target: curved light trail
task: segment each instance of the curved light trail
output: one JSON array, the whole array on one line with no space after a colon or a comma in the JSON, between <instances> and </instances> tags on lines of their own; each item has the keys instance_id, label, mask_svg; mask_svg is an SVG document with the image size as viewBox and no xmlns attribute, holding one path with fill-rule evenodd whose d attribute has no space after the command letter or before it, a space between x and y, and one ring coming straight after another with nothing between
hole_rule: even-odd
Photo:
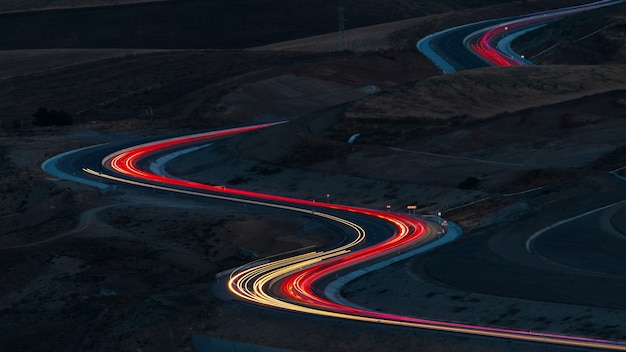
<instances>
[{"instance_id":1,"label":"curved light trail","mask_svg":"<svg viewBox=\"0 0 626 352\"><path fill-rule=\"evenodd\" d=\"M575 6L543 12L508 21L503 22L496 25L481 29L465 37L464 41L464 45L483 60L493 66L518 66L530 64L531 63L520 56L513 56L506 53L498 47L497 43L510 33L529 28L539 28L538 24L553 21L571 15L604 7L616 5L623 2L623 0L601 0L593 3Z\"/></svg>"},{"instance_id":2,"label":"curved light trail","mask_svg":"<svg viewBox=\"0 0 626 352\"><path fill-rule=\"evenodd\" d=\"M511 50L509 44L504 42L516 35L538 29L549 22L558 20L566 16L624 3L624 0L603 0L582 5L574 6L519 16L484 21L462 25L431 34L418 41L417 46L418 50L428 57L434 64L441 68L444 74L465 70L493 66L510 66L531 65L532 62Z\"/></svg>"},{"instance_id":3,"label":"curved light trail","mask_svg":"<svg viewBox=\"0 0 626 352\"><path fill-rule=\"evenodd\" d=\"M471 34L465 38L464 43L467 46L477 55L486 62L494 66L520 66L529 64L531 63L520 56L513 56L506 53L498 48L498 42L509 33L515 32L521 29L530 27L539 28L538 24L556 20L571 15L587 11L595 10L603 7L612 6L623 2L623 0L603 0L597 2L538 13L521 18L501 23L491 27L485 28Z\"/></svg>"},{"instance_id":4,"label":"curved light trail","mask_svg":"<svg viewBox=\"0 0 626 352\"><path fill-rule=\"evenodd\" d=\"M273 126L277 123L270 123L176 137L126 148L108 155L101 161L103 172L85 168L86 173L112 181L180 193L270 207L313 215L336 223L353 234L351 239L336 248L322 251L312 251L288 257L265 258L236 269L230 275L227 281L227 289L237 298L264 306L296 312L359 321L442 331L591 348L626 351L626 343L601 339L517 330L431 320L395 315L342 304L323 294L324 290L316 286L323 280L361 265L367 261L380 260L428 241L429 229L425 223L409 216L382 211L324 203L258 193L204 184L157 174L145 167L146 160L162 153L207 142L213 139ZM391 229L389 238L367 246L367 232L362 226L347 218L365 216L383 222Z\"/></svg>"}]
</instances>

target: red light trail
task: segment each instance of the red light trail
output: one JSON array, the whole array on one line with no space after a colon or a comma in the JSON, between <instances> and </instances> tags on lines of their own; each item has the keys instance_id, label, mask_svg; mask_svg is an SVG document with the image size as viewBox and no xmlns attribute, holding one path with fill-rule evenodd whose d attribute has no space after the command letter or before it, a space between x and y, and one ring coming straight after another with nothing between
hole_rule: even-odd
<instances>
[{"instance_id":1,"label":"red light trail","mask_svg":"<svg viewBox=\"0 0 626 352\"><path fill-rule=\"evenodd\" d=\"M265 306L297 312L344 319L476 335L601 349L626 351L626 343L586 337L534 332L431 320L395 315L342 304L316 292L314 286L323 279L366 263L391 256L400 250L415 247L425 241L429 230L425 223L409 216L376 210L303 200L214 186L160 175L142 168L140 162L161 152L188 147L215 139L269 127L277 123L269 123L166 139L127 148L109 155L102 160L104 169L111 170L114 174L103 173L88 169L83 170L89 174L120 182L163 190L277 208L315 215L336 222L354 232L354 238L347 243L329 250L310 252L280 259L258 261L234 270L227 281L227 289L239 299ZM362 248L367 237L366 229L348 218L355 214L376 218L389 224L394 230L391 236L381 242Z\"/></svg>"},{"instance_id":2,"label":"red light trail","mask_svg":"<svg viewBox=\"0 0 626 352\"><path fill-rule=\"evenodd\" d=\"M493 66L521 66L526 64L521 59L509 55L498 49L497 45L497 41L503 37L507 32L513 32L517 29L532 26L544 22L552 21L567 16L604 7L613 6L624 1L604 0L588 4L570 7L534 14L518 19L509 21L484 29L478 31L466 37L465 43L468 48L485 61ZM477 38L475 41L470 38Z\"/></svg>"}]
</instances>

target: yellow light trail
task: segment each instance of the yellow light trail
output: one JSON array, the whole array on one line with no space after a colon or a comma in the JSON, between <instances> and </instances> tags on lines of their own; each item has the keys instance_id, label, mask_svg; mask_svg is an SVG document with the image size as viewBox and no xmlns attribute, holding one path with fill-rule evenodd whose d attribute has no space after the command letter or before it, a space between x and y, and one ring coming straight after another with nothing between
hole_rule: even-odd
<instances>
[{"instance_id":1,"label":"yellow light trail","mask_svg":"<svg viewBox=\"0 0 626 352\"><path fill-rule=\"evenodd\" d=\"M226 132L198 134L193 136L168 139L162 146L158 141L110 154L101 164L129 178L105 174L86 168L82 170L88 174L119 182L166 191L256 205L292 211L319 217L346 226L354 235L350 242L326 251L314 251L271 261L258 261L234 270L227 279L227 287L234 296L246 301L274 308L309 314L360 321L450 332L601 349L626 351L626 343L592 338L533 332L430 320L392 315L367 309L344 306L314 293L311 289L313 282L332 273L363 263L411 246L427 232L423 223L402 215L367 209L311 202L238 190L227 190L218 187L156 175L138 167L138 161L151 153L180 144L194 142L207 136L223 136L237 130L232 128ZM390 238L380 243L355 251L355 247L365 242L366 230L352 221L323 211L324 208L351 213L361 214L384 220L396 229ZM153 182L139 181L147 179Z\"/></svg>"}]
</instances>

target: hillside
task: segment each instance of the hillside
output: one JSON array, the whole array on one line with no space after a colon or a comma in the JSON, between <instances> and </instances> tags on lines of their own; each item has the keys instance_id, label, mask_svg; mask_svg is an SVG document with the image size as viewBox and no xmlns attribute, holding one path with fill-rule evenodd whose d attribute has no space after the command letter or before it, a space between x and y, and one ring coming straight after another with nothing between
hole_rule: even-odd
<instances>
[{"instance_id":1,"label":"hillside","mask_svg":"<svg viewBox=\"0 0 626 352\"><path fill-rule=\"evenodd\" d=\"M423 215L443 211L445 217L464 226L464 237L446 248L397 265L375 277L364 277L344 290L351 299L374 308L431 315L435 318L473 323L477 316L494 324L624 339L624 331L611 326L624 322L624 285L608 280L593 280L557 271L527 270L528 262L511 260L530 231L624 198L626 184L615 176L626 163L624 111L626 96L626 62L619 49L600 63L579 56L576 65L494 68L445 76L413 46L421 36L454 25L494 17L531 12L562 5L564 1L464 1L344 0L347 51L337 52L337 0L281 2L265 0L223 1L186 0L168 1L87 0L76 10L74 0L0 1L0 31L21 34L0 36L0 177L0 263L7 275L0 275L0 351L192 351L192 334L266 346L315 351L518 351L563 352L560 347L384 327L291 314L233 302L216 283L216 274L251 261L250 252L262 257L313 245L324 247L338 242L336 228L306 216L199 200L123 186L105 192L46 174L41 168L42 162L58 153L103 143L131 142L146 137L279 120L289 123L228 140L173 160L166 171L183 178L246 190L402 212L411 204ZM34 127L32 114L39 107L68 111L75 118L72 126ZM599 18L585 30L607 24L606 37L619 42L621 8ZM569 252L582 258L607 257L568 239ZM591 306L572 307L572 299L587 304L600 294L613 309ZM541 36L524 38L527 50L539 50L549 44ZM602 224L624 231L623 210ZM615 245L607 261L621 269L622 252ZM577 288L575 297L560 294L559 286ZM537 288L556 305L537 302ZM528 288L499 281L513 276ZM493 281L479 275L486 266L493 274ZM556 62L570 54L564 51L551 58ZM346 143L354 133L361 133L355 143Z\"/></svg>"},{"instance_id":2,"label":"hillside","mask_svg":"<svg viewBox=\"0 0 626 352\"><path fill-rule=\"evenodd\" d=\"M626 69L622 64L612 66L541 66L510 68L491 68L434 77L398 86L357 102L347 112L343 120L344 128L361 131L364 139L371 139L377 143L387 144L398 142L394 140L386 140L380 135L382 131L387 135L403 131L410 136L412 127L418 128L450 124L470 124L474 121L561 102L575 100L583 97L626 88Z\"/></svg>"}]
</instances>

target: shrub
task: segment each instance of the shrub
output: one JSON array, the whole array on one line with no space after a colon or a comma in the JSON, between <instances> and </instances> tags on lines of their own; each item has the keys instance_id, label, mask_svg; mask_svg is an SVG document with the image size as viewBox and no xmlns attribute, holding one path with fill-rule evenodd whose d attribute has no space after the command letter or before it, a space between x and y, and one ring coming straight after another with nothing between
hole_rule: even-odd
<instances>
[{"instance_id":1,"label":"shrub","mask_svg":"<svg viewBox=\"0 0 626 352\"><path fill-rule=\"evenodd\" d=\"M49 110L46 108L38 108L33 115L35 119L32 123L36 126L65 126L73 124L73 118L71 114L65 111Z\"/></svg>"},{"instance_id":2,"label":"shrub","mask_svg":"<svg viewBox=\"0 0 626 352\"><path fill-rule=\"evenodd\" d=\"M246 183L250 181L250 179L245 177L240 176L236 176L234 177L228 181L226 182L230 185L237 185Z\"/></svg>"},{"instance_id":3,"label":"shrub","mask_svg":"<svg viewBox=\"0 0 626 352\"><path fill-rule=\"evenodd\" d=\"M460 183L459 183L458 187L462 189L475 189L477 188L480 181L477 177L469 176L471 177L468 177Z\"/></svg>"}]
</instances>

